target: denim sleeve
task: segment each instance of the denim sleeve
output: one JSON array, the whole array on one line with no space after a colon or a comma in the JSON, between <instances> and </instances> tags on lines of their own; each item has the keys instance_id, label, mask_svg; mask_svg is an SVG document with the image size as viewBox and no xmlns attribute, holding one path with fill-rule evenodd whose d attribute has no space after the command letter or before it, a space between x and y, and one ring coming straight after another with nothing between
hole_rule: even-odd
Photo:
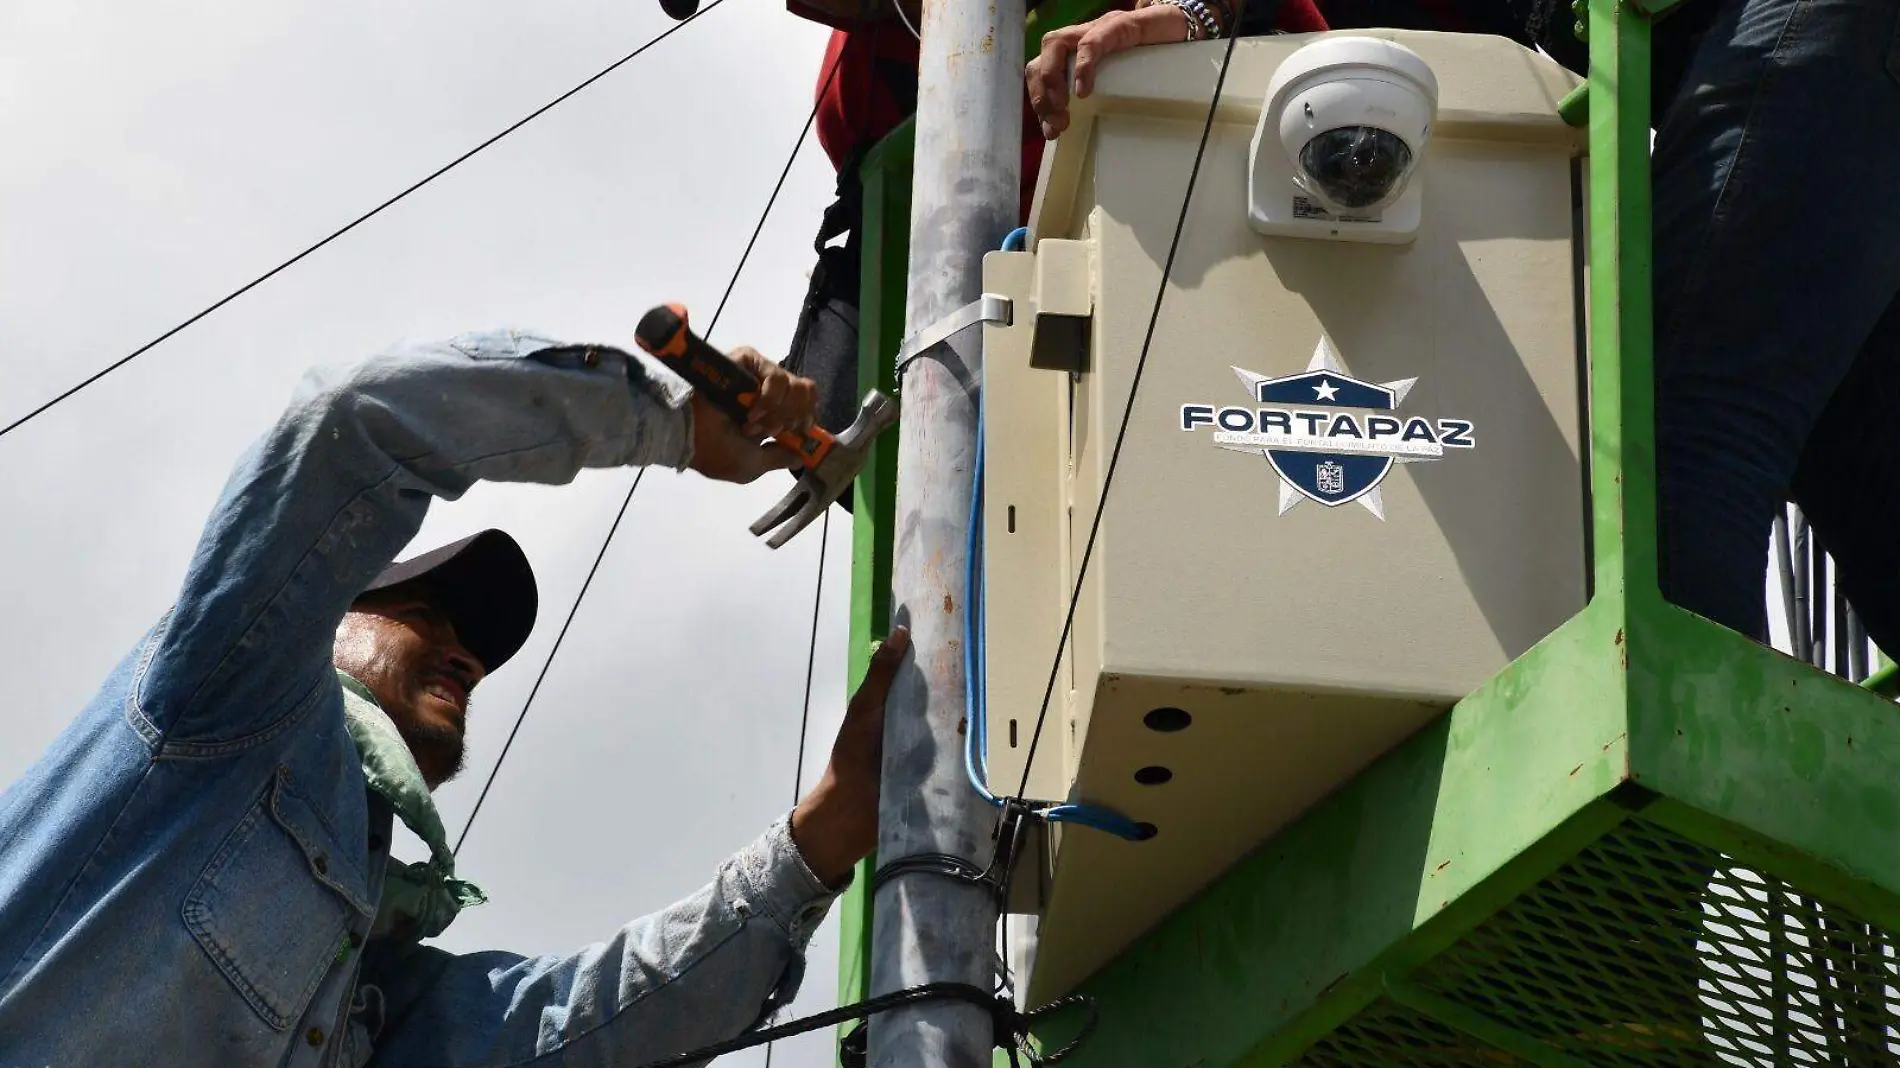
<instances>
[{"instance_id":1,"label":"denim sleeve","mask_svg":"<svg viewBox=\"0 0 1900 1068\"><path fill-rule=\"evenodd\" d=\"M609 939L566 956L525 957L500 951L455 955L430 947L412 947L381 963L366 955L362 983L380 988L386 1011L370 1064L424 1068L601 1068L638 1064L728 1039L756 1026L793 998L804 975L804 948L835 896L806 868L783 819L725 864L710 885L659 913L630 922Z\"/></svg>"},{"instance_id":2,"label":"denim sleeve","mask_svg":"<svg viewBox=\"0 0 1900 1068\"><path fill-rule=\"evenodd\" d=\"M238 464L205 526L173 609L150 641L128 713L147 743L181 756L219 752L274 738L329 677L333 633L354 596L415 536L432 498L456 499L478 480L566 484L583 468L657 463L683 468L691 457L686 388L663 383L639 358L613 348L568 346L519 332L497 332L404 346L350 368L312 371L285 412Z\"/></svg>"}]
</instances>

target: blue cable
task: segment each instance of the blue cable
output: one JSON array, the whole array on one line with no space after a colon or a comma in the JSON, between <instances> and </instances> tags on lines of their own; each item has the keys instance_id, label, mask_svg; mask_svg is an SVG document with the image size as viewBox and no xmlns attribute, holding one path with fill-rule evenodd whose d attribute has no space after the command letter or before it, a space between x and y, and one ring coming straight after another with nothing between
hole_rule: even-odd
<instances>
[{"instance_id":1,"label":"blue cable","mask_svg":"<svg viewBox=\"0 0 1900 1068\"><path fill-rule=\"evenodd\" d=\"M987 771L982 737L986 728L983 703L984 680L977 655L981 633L979 582L982 542L983 420L980 400L978 406L975 456L972 475L970 520L966 541L966 564L964 580L964 627L963 660L966 688L964 763L969 780L979 795L992 806L1001 807L1003 802L986 786Z\"/></svg>"},{"instance_id":2,"label":"blue cable","mask_svg":"<svg viewBox=\"0 0 1900 1068\"><path fill-rule=\"evenodd\" d=\"M977 405L976 445L972 471L970 521L966 538L965 599L963 664L966 682L965 735L964 758L966 773L974 789L985 802L1000 809L1004 802L987 787L986 644L983 640L985 590L982 573L983 538L984 415L980 398ZM1039 811L1044 820L1085 826L1129 840L1141 841L1153 836L1152 827L1134 821L1105 807L1076 803L1060 803ZM1006 251L1021 251L1026 244L1030 230L1021 226L1007 235L1001 247Z\"/></svg>"},{"instance_id":3,"label":"blue cable","mask_svg":"<svg viewBox=\"0 0 1900 1068\"><path fill-rule=\"evenodd\" d=\"M1092 828L1131 841L1142 841L1153 837L1155 832L1151 825L1141 824L1106 807L1083 804L1065 803L1043 810L1042 817L1050 822L1071 823Z\"/></svg>"},{"instance_id":4,"label":"blue cable","mask_svg":"<svg viewBox=\"0 0 1900 1068\"><path fill-rule=\"evenodd\" d=\"M973 734L976 739L979 771L986 783L988 778L987 750L987 642L987 596L986 573L980 563L974 568L975 586L973 596L966 591L966 606L974 613L976 630L973 645L978 686L976 692L976 716ZM982 415L979 397L975 478L978 483L973 501L973 516L978 522L973 524L979 531L976 544L979 561L987 545L981 530L981 521L984 512L981 484L985 471Z\"/></svg>"}]
</instances>

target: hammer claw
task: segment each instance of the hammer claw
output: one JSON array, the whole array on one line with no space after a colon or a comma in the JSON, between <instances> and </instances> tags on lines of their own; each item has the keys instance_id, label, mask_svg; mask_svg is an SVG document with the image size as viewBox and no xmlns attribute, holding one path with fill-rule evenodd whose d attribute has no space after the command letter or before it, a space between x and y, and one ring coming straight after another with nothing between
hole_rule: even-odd
<instances>
[{"instance_id":1,"label":"hammer claw","mask_svg":"<svg viewBox=\"0 0 1900 1068\"><path fill-rule=\"evenodd\" d=\"M755 536L761 536L788 520L804 506L811 495L805 483L808 476L801 475L796 485L789 491L770 509L750 526L750 532Z\"/></svg>"},{"instance_id":2,"label":"hammer claw","mask_svg":"<svg viewBox=\"0 0 1900 1068\"><path fill-rule=\"evenodd\" d=\"M809 498L804 506L772 534L767 543L770 548L777 549L799 533L828 509L830 502Z\"/></svg>"},{"instance_id":3,"label":"hammer claw","mask_svg":"<svg viewBox=\"0 0 1900 1068\"><path fill-rule=\"evenodd\" d=\"M754 536L763 536L769 531L768 545L775 549L783 545L826 511L850 485L869 458L871 444L877 436L896 422L898 413L895 402L880 392L872 391L862 399L859 412L850 427L838 434L828 454L798 476L796 485L770 510L750 527Z\"/></svg>"}]
</instances>

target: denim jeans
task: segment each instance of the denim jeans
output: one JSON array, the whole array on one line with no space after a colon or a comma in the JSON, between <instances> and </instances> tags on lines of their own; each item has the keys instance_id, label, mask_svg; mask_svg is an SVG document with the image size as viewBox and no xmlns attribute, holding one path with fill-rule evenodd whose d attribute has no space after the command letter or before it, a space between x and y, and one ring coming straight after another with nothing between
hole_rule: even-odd
<instances>
[{"instance_id":1,"label":"denim jeans","mask_svg":"<svg viewBox=\"0 0 1900 1068\"><path fill-rule=\"evenodd\" d=\"M1837 562L1841 587L1882 649L1900 653L1900 575L1889 538L1900 528L1900 434L1886 421L1900 409L1900 56L1900 4L1892 0L1723 0L1687 58L1677 87L1657 86L1660 115L1654 157L1657 454L1663 591L1673 603L1760 639L1767 633L1763 587L1771 516L1788 499L1801 505Z\"/></svg>"}]
</instances>

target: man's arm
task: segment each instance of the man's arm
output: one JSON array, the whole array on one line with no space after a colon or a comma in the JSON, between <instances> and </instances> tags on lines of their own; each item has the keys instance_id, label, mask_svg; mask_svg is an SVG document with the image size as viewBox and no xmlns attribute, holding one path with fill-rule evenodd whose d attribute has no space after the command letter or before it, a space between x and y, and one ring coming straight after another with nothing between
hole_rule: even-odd
<instances>
[{"instance_id":1,"label":"man's arm","mask_svg":"<svg viewBox=\"0 0 1900 1068\"><path fill-rule=\"evenodd\" d=\"M186 756L267 741L303 707L328 675L334 630L351 601L417 532L432 497L457 498L479 479L566 484L583 468L647 464L706 467L693 453L713 429L692 418L688 390L651 374L639 358L608 347L563 346L543 338L508 331L403 347L348 369L312 372L290 406L234 471L201 536L174 608L149 643L128 715L149 743Z\"/></svg>"},{"instance_id":2,"label":"man's arm","mask_svg":"<svg viewBox=\"0 0 1900 1068\"><path fill-rule=\"evenodd\" d=\"M724 865L711 884L665 910L629 923L608 940L565 956L527 957L496 951L458 955L428 946L371 948L360 983L380 989L387 1013L381 1034L367 1037L374 1050L373 1064L487 1068L532 1063L567 1068L635 1064L730 1038L762 1022L771 1011L793 999L803 978L805 946L834 897L801 860L789 834L789 821L783 820Z\"/></svg>"},{"instance_id":3,"label":"man's arm","mask_svg":"<svg viewBox=\"0 0 1900 1068\"><path fill-rule=\"evenodd\" d=\"M611 939L567 956L531 958L496 951L459 956L422 946L370 946L361 982L379 989L385 1009L381 1033L366 1036L378 1064L495 1068L526 1064L572 1068L637 1064L726 1040L763 1022L775 1009L793 1000L803 976L804 947L855 864L875 846L884 703L894 675L908 648L908 632L899 627L878 651L849 706L821 780L790 815L725 864L712 884L667 910L626 925Z\"/></svg>"}]
</instances>

